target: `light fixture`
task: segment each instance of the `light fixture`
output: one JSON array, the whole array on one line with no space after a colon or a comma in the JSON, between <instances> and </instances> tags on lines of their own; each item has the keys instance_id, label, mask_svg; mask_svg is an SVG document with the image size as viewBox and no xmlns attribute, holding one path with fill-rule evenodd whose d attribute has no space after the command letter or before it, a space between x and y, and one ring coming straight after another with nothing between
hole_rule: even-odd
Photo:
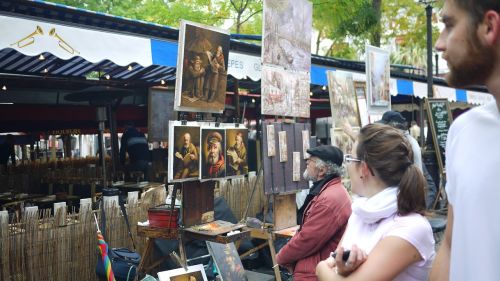
<instances>
[{"instance_id":1,"label":"light fixture","mask_svg":"<svg viewBox=\"0 0 500 281\"><path fill-rule=\"evenodd\" d=\"M254 103L256 102L254 98L252 98L251 102Z\"/></svg>"},{"instance_id":2,"label":"light fixture","mask_svg":"<svg viewBox=\"0 0 500 281\"><path fill-rule=\"evenodd\" d=\"M112 77L108 74L107 73L104 77L108 80Z\"/></svg>"},{"instance_id":3,"label":"light fixture","mask_svg":"<svg viewBox=\"0 0 500 281\"><path fill-rule=\"evenodd\" d=\"M165 85L165 81L163 79L160 81L161 85Z\"/></svg>"},{"instance_id":4,"label":"light fixture","mask_svg":"<svg viewBox=\"0 0 500 281\"><path fill-rule=\"evenodd\" d=\"M326 90L326 86L324 84L322 87L323 92L324 91Z\"/></svg>"},{"instance_id":5,"label":"light fixture","mask_svg":"<svg viewBox=\"0 0 500 281\"><path fill-rule=\"evenodd\" d=\"M46 67L43 71L43 73L48 73L48 69Z\"/></svg>"},{"instance_id":6,"label":"light fixture","mask_svg":"<svg viewBox=\"0 0 500 281\"><path fill-rule=\"evenodd\" d=\"M37 59L42 60L44 60L46 58L42 55L44 54L40 54L39 58Z\"/></svg>"},{"instance_id":7,"label":"light fixture","mask_svg":"<svg viewBox=\"0 0 500 281\"><path fill-rule=\"evenodd\" d=\"M7 89L8 88L4 85L2 88L2 90L6 91Z\"/></svg>"},{"instance_id":8,"label":"light fixture","mask_svg":"<svg viewBox=\"0 0 500 281\"><path fill-rule=\"evenodd\" d=\"M130 64L128 67L128 71L131 71L133 68Z\"/></svg>"},{"instance_id":9,"label":"light fixture","mask_svg":"<svg viewBox=\"0 0 500 281\"><path fill-rule=\"evenodd\" d=\"M310 92L310 96L313 96L313 92Z\"/></svg>"}]
</instances>

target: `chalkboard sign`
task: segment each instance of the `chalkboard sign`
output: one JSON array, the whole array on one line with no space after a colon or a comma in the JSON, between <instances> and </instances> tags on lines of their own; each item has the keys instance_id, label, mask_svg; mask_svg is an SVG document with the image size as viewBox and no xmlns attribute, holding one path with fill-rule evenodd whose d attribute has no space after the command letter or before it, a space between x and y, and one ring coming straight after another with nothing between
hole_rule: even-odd
<instances>
[{"instance_id":1,"label":"chalkboard sign","mask_svg":"<svg viewBox=\"0 0 500 281\"><path fill-rule=\"evenodd\" d=\"M429 123L431 130L438 163L441 175L445 173L445 151L448 131L452 121L452 115L450 110L449 103L447 99L433 99L431 98L426 100L426 107Z\"/></svg>"},{"instance_id":2,"label":"chalkboard sign","mask_svg":"<svg viewBox=\"0 0 500 281\"><path fill-rule=\"evenodd\" d=\"M162 87L154 87L149 89L148 102L148 138L150 142L157 141L166 141L168 138L168 128L169 120L175 120L176 115L174 109L174 94L172 91L168 91Z\"/></svg>"}]
</instances>

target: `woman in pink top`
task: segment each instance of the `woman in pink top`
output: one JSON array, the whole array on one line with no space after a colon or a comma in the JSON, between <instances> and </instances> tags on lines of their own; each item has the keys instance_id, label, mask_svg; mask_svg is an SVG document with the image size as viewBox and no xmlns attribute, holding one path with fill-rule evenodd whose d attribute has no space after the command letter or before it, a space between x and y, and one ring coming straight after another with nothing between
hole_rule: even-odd
<instances>
[{"instance_id":1,"label":"woman in pink top","mask_svg":"<svg viewBox=\"0 0 500 281\"><path fill-rule=\"evenodd\" d=\"M430 267L434 258L434 241L431 227L428 222L422 215L425 209L425 196L424 192L425 180L419 168L414 165L411 145L400 131L389 126L380 124L370 124L361 129L351 155L347 154L344 158L351 181L352 192L357 195L352 204L352 213L335 259L331 257L319 263L316 269L316 273L320 281L340 280L401 281L414 281L427 280ZM347 262L341 261L344 250L351 250Z\"/></svg>"}]
</instances>

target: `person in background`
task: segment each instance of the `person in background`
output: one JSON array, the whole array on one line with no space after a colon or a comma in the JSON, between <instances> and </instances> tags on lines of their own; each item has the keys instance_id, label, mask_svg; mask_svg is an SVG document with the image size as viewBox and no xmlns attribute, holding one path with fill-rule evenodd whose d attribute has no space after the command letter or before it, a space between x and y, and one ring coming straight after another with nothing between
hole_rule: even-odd
<instances>
[{"instance_id":1,"label":"person in background","mask_svg":"<svg viewBox=\"0 0 500 281\"><path fill-rule=\"evenodd\" d=\"M148 143L144 134L135 128L133 123L129 122L126 126L125 132L123 134L121 139L120 154L120 161L123 166L126 162L126 156L128 152L129 165L127 171L138 171L143 172L144 176L144 180L149 180L148 172L149 166L150 156Z\"/></svg>"},{"instance_id":2,"label":"person in background","mask_svg":"<svg viewBox=\"0 0 500 281\"><path fill-rule=\"evenodd\" d=\"M446 191L449 202L447 226L442 243L431 272L430 281L451 280L455 281L468 280L492 281L500 279L500 230L498 205L500 192L497 175L500 170L500 147L498 143L500 133L500 0L445 0L441 15L444 27L435 45L437 51L443 52L443 57L448 63L449 73L444 77L450 86L463 88L473 85L485 85L493 97L492 101L482 106L476 107L459 116L452 124L449 130L446 145Z\"/></svg>"},{"instance_id":3,"label":"person in background","mask_svg":"<svg viewBox=\"0 0 500 281\"><path fill-rule=\"evenodd\" d=\"M369 124L360 130L351 155L345 155L344 160L351 182L352 193L357 194L352 205L352 212L347 228L340 244L336 251L336 258L330 257L319 263L315 270L320 281L339 280L369 280L422 281L427 280L429 271L435 255L433 234L430 224L422 214L425 210L425 181L420 169L412 161L412 151L410 143L400 130L381 124ZM341 259L345 250L351 250L346 263Z\"/></svg>"},{"instance_id":4,"label":"person in background","mask_svg":"<svg viewBox=\"0 0 500 281\"><path fill-rule=\"evenodd\" d=\"M413 163L422 171L422 158L421 149L416 139L412 137L409 133L407 129L407 124L406 120L399 112L393 111L386 111L383 115L381 120L374 123L379 123L388 125L400 130L404 135L411 145L413 152Z\"/></svg>"},{"instance_id":5,"label":"person in background","mask_svg":"<svg viewBox=\"0 0 500 281\"><path fill-rule=\"evenodd\" d=\"M341 150L333 146L323 145L306 150L310 155L303 178L313 182L312 187L297 215L299 219L299 229L291 239L279 252L276 257L277 263L292 272L294 281L309 280L317 280L315 273L315 267L321 260L326 258L337 246L344 232L349 217L351 213L351 200L341 181L343 154Z\"/></svg>"},{"instance_id":6,"label":"person in background","mask_svg":"<svg viewBox=\"0 0 500 281\"><path fill-rule=\"evenodd\" d=\"M5 141L1 144L0 145L0 173L2 173L4 168L7 166L9 158L11 159L11 163L14 167L16 164L14 145L14 139L12 134L7 134L5 137Z\"/></svg>"},{"instance_id":7,"label":"person in background","mask_svg":"<svg viewBox=\"0 0 500 281\"><path fill-rule=\"evenodd\" d=\"M417 121L412 120L411 123L410 130L409 128L410 134L414 139L418 141L420 137L420 128L416 122Z\"/></svg>"}]
</instances>

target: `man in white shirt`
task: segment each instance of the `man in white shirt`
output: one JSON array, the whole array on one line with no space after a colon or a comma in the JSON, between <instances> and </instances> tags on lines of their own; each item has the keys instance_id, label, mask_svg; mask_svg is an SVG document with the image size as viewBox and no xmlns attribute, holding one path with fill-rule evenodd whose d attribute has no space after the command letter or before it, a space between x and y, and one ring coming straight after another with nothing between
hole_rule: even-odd
<instances>
[{"instance_id":1,"label":"man in white shirt","mask_svg":"<svg viewBox=\"0 0 500 281\"><path fill-rule=\"evenodd\" d=\"M500 197L500 192L497 175L500 170L500 148L498 142L500 132L500 0L446 0L441 15L445 27L436 43L436 49L442 52L450 70L446 77L447 82L453 87L464 87L481 84L487 86L495 101L480 107L474 108L456 119L449 130L446 149L446 166L447 182L446 189L449 201L447 229L431 272L430 280L479 280L486 281L500 279L500 223L500 213L497 208Z\"/></svg>"}]
</instances>

